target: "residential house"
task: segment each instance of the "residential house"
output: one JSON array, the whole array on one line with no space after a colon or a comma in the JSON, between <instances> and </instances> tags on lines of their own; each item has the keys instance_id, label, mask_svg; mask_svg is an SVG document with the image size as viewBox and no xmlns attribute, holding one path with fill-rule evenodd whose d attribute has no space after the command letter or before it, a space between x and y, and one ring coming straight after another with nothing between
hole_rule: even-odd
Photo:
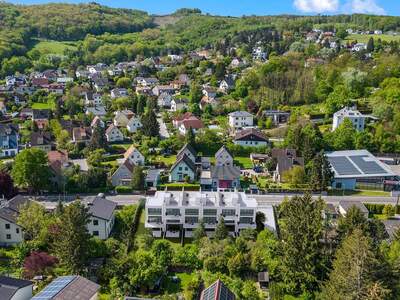
<instances>
[{"instance_id":1,"label":"residential house","mask_svg":"<svg viewBox=\"0 0 400 300\"><path fill-rule=\"evenodd\" d=\"M175 88L173 86L169 85L156 85L152 90L153 95L156 96L160 96L160 95L165 93L171 95L175 94Z\"/></svg>"},{"instance_id":2,"label":"residential house","mask_svg":"<svg viewBox=\"0 0 400 300\"><path fill-rule=\"evenodd\" d=\"M94 93L91 91L85 93L85 105L88 106L103 106L102 97L100 93Z\"/></svg>"},{"instance_id":3,"label":"residential house","mask_svg":"<svg viewBox=\"0 0 400 300\"><path fill-rule=\"evenodd\" d=\"M236 133L234 140L234 144L243 146L248 147L265 147L269 145L269 141L268 140L260 130L253 128L249 128L251 129L244 129L239 132Z\"/></svg>"},{"instance_id":4,"label":"residential house","mask_svg":"<svg viewBox=\"0 0 400 300\"><path fill-rule=\"evenodd\" d=\"M156 86L154 85L158 84L158 79L153 77L149 78L137 77L135 80L137 84L143 86L143 87L147 87Z\"/></svg>"},{"instance_id":5,"label":"residential house","mask_svg":"<svg viewBox=\"0 0 400 300\"><path fill-rule=\"evenodd\" d=\"M11 157L17 155L18 151L19 143L19 129L17 125L11 124L0 124L0 157Z\"/></svg>"},{"instance_id":6,"label":"residential house","mask_svg":"<svg viewBox=\"0 0 400 300\"><path fill-rule=\"evenodd\" d=\"M124 154L124 159L129 159L130 161L133 165L138 165L143 166L145 163L145 158L137 148L133 145L131 145L126 151Z\"/></svg>"},{"instance_id":7,"label":"residential house","mask_svg":"<svg viewBox=\"0 0 400 300\"><path fill-rule=\"evenodd\" d=\"M71 275L69 276L60 276L55 279L42 290L31 299L34 300L70 300L74 299L85 300L93 300L98 299L98 293L101 286L81 276L77 275Z\"/></svg>"},{"instance_id":8,"label":"residential house","mask_svg":"<svg viewBox=\"0 0 400 300\"><path fill-rule=\"evenodd\" d=\"M0 276L0 299L5 300L30 300L33 295L33 282L26 280L20 279L4 276Z\"/></svg>"},{"instance_id":9,"label":"residential house","mask_svg":"<svg viewBox=\"0 0 400 300\"><path fill-rule=\"evenodd\" d=\"M202 90L202 94L209 99L215 98L217 93L216 93L215 89L209 86L204 86Z\"/></svg>"},{"instance_id":10,"label":"residential house","mask_svg":"<svg viewBox=\"0 0 400 300\"><path fill-rule=\"evenodd\" d=\"M263 112L263 114L266 118L270 118L272 121L273 125L277 126L288 122L290 116L290 112L286 112L278 110L267 110Z\"/></svg>"},{"instance_id":11,"label":"residential house","mask_svg":"<svg viewBox=\"0 0 400 300\"><path fill-rule=\"evenodd\" d=\"M359 52L367 49L367 45L364 43L357 43L353 45L351 49L351 51L355 52Z\"/></svg>"},{"instance_id":12,"label":"residential house","mask_svg":"<svg viewBox=\"0 0 400 300\"><path fill-rule=\"evenodd\" d=\"M351 201L347 200L345 201L340 201L339 204L338 208L339 212L342 216L346 216L346 215L352 207L358 208L367 220L369 216L369 212L365 205L362 202L358 201Z\"/></svg>"},{"instance_id":13,"label":"residential house","mask_svg":"<svg viewBox=\"0 0 400 300\"><path fill-rule=\"evenodd\" d=\"M352 123L354 127L357 131L363 131L365 127L365 120L368 118L375 118L369 115L364 115L354 108L344 107L344 108L334 113L333 118L332 131L336 130L343 122L345 119L349 119Z\"/></svg>"},{"instance_id":14,"label":"residential house","mask_svg":"<svg viewBox=\"0 0 400 300\"><path fill-rule=\"evenodd\" d=\"M118 127L113 124L112 124L106 129L105 134L106 138L108 142L120 142L124 140L124 138L123 134L118 128Z\"/></svg>"},{"instance_id":15,"label":"residential house","mask_svg":"<svg viewBox=\"0 0 400 300\"><path fill-rule=\"evenodd\" d=\"M32 112L32 119L36 124L39 129L43 129L47 127L49 123L49 120L51 115L51 111L48 109L33 109Z\"/></svg>"},{"instance_id":16,"label":"residential house","mask_svg":"<svg viewBox=\"0 0 400 300\"><path fill-rule=\"evenodd\" d=\"M111 182L114 187L117 186L127 186L131 183L134 166L130 159L126 158L125 158L122 163L118 168L112 175L111 178Z\"/></svg>"},{"instance_id":17,"label":"residential house","mask_svg":"<svg viewBox=\"0 0 400 300\"><path fill-rule=\"evenodd\" d=\"M110 91L110 97L113 99L124 97L127 97L128 95L128 90L125 88L115 88Z\"/></svg>"},{"instance_id":18,"label":"residential house","mask_svg":"<svg viewBox=\"0 0 400 300\"><path fill-rule=\"evenodd\" d=\"M200 298L200 300L236 300L236 297L234 293L219 279L207 288L202 291Z\"/></svg>"},{"instance_id":19,"label":"residential house","mask_svg":"<svg viewBox=\"0 0 400 300\"><path fill-rule=\"evenodd\" d=\"M174 118L173 117L172 123L175 128L179 128L179 127L183 121L189 119L194 116L191 112L186 112L182 114L181 114Z\"/></svg>"},{"instance_id":20,"label":"residential house","mask_svg":"<svg viewBox=\"0 0 400 300\"><path fill-rule=\"evenodd\" d=\"M96 116L103 117L107 114L105 107L102 105L98 105L96 106L89 106L85 108L85 114L88 115L92 115Z\"/></svg>"},{"instance_id":21,"label":"residential house","mask_svg":"<svg viewBox=\"0 0 400 300\"><path fill-rule=\"evenodd\" d=\"M88 65L86 69L92 74L96 74L101 73L101 72L106 70L107 66L107 65L103 63L99 63L95 65Z\"/></svg>"},{"instance_id":22,"label":"residential house","mask_svg":"<svg viewBox=\"0 0 400 300\"><path fill-rule=\"evenodd\" d=\"M272 149L271 157L277 162L276 168L273 175L273 178L275 182L282 182L284 174L295 166L299 166L303 167L304 165L304 159L301 157L297 157L296 152L296 150L292 149L279 149L275 148L277 149Z\"/></svg>"},{"instance_id":23,"label":"residential house","mask_svg":"<svg viewBox=\"0 0 400 300\"><path fill-rule=\"evenodd\" d=\"M95 127L99 126L103 128L105 127L105 123L99 116L95 116L92 121L90 127L94 129Z\"/></svg>"},{"instance_id":24,"label":"residential house","mask_svg":"<svg viewBox=\"0 0 400 300\"><path fill-rule=\"evenodd\" d=\"M227 76L220 82L219 86L219 90L224 93L228 93L230 90L234 88L235 84L234 80L232 76Z\"/></svg>"},{"instance_id":25,"label":"residential house","mask_svg":"<svg viewBox=\"0 0 400 300\"><path fill-rule=\"evenodd\" d=\"M126 127L127 127L127 129L130 133L134 133L138 131L143 126L139 117L135 116L132 116L129 120Z\"/></svg>"},{"instance_id":26,"label":"residential house","mask_svg":"<svg viewBox=\"0 0 400 300\"><path fill-rule=\"evenodd\" d=\"M196 117L194 116L193 116L188 119L183 120L180 125L179 128L179 133L182 135L187 135L185 134L189 131L187 130L193 130L194 133L197 133L200 129L204 128L204 125L202 121Z\"/></svg>"},{"instance_id":27,"label":"residential house","mask_svg":"<svg viewBox=\"0 0 400 300\"><path fill-rule=\"evenodd\" d=\"M49 84L49 80L46 78L33 78L31 81L31 85L37 88L46 88Z\"/></svg>"},{"instance_id":28,"label":"residential house","mask_svg":"<svg viewBox=\"0 0 400 300\"><path fill-rule=\"evenodd\" d=\"M239 168L232 165L225 165L221 166L215 165L217 166L211 166L210 175L211 183L211 187L207 185L210 184L209 178L205 177L201 177L201 182L202 188L209 189L209 188L216 189L229 189L240 188L240 178L241 172ZM203 180L207 179L207 184ZM201 174L204 175L206 174Z\"/></svg>"},{"instance_id":29,"label":"residential house","mask_svg":"<svg viewBox=\"0 0 400 300\"><path fill-rule=\"evenodd\" d=\"M236 112L229 113L228 116L228 122L230 127L235 130L240 129L245 127L249 127L253 126L253 115L245 111L234 111Z\"/></svg>"},{"instance_id":30,"label":"residential house","mask_svg":"<svg viewBox=\"0 0 400 300\"><path fill-rule=\"evenodd\" d=\"M230 151L225 147L227 146L223 146L216 152L215 157L215 165L218 166L233 166L234 164L234 160L233 156Z\"/></svg>"},{"instance_id":31,"label":"residential house","mask_svg":"<svg viewBox=\"0 0 400 300\"><path fill-rule=\"evenodd\" d=\"M246 66L246 62L240 58L233 58L229 66L231 68L241 68Z\"/></svg>"},{"instance_id":32,"label":"residential house","mask_svg":"<svg viewBox=\"0 0 400 300\"><path fill-rule=\"evenodd\" d=\"M75 143L83 143L88 144L90 141L92 135L92 131L91 127L76 127L72 129L72 142Z\"/></svg>"},{"instance_id":33,"label":"residential house","mask_svg":"<svg viewBox=\"0 0 400 300\"><path fill-rule=\"evenodd\" d=\"M245 193L231 192L191 192L183 191L177 192L157 191L155 195L146 199L145 210L145 227L152 230L153 236L160 237L165 235L167 237L179 237L184 233L185 237L192 237L194 230L198 227L201 220L204 222L206 234L213 235L219 219L222 216L230 234L234 236L238 235L240 231L246 228L256 228L256 223L257 201L253 198L248 197Z\"/></svg>"},{"instance_id":34,"label":"residential house","mask_svg":"<svg viewBox=\"0 0 400 300\"><path fill-rule=\"evenodd\" d=\"M195 149L189 144L185 144L180 150L177 154L177 159L179 159L184 156L186 155L191 161L195 164L197 160L197 153Z\"/></svg>"},{"instance_id":35,"label":"residential house","mask_svg":"<svg viewBox=\"0 0 400 300\"><path fill-rule=\"evenodd\" d=\"M126 127L128 123L130 118L134 116L134 114L132 111L128 110L124 110L120 111L116 111L114 114L115 115L113 121L114 125L120 127Z\"/></svg>"},{"instance_id":36,"label":"residential house","mask_svg":"<svg viewBox=\"0 0 400 300\"><path fill-rule=\"evenodd\" d=\"M189 100L185 98L173 98L171 101L171 106L170 111L174 112L189 108L188 107L189 101Z\"/></svg>"},{"instance_id":37,"label":"residential house","mask_svg":"<svg viewBox=\"0 0 400 300\"><path fill-rule=\"evenodd\" d=\"M146 188L156 188L157 186L160 182L161 169L148 169L145 180L145 184Z\"/></svg>"},{"instance_id":38,"label":"residential house","mask_svg":"<svg viewBox=\"0 0 400 300\"><path fill-rule=\"evenodd\" d=\"M177 156L177 160L171 168L170 170L169 181L172 182L182 182L186 180L190 181L194 181L196 177L196 171L197 173L196 167L193 161L185 154L182 154L179 159Z\"/></svg>"},{"instance_id":39,"label":"residential house","mask_svg":"<svg viewBox=\"0 0 400 300\"><path fill-rule=\"evenodd\" d=\"M109 82L107 78L103 77L96 77L92 79L95 90L98 92L102 91L103 89L109 85Z\"/></svg>"},{"instance_id":40,"label":"residential house","mask_svg":"<svg viewBox=\"0 0 400 300\"><path fill-rule=\"evenodd\" d=\"M170 108L171 106L172 97L171 94L167 93L163 92L165 93L160 94L157 99L157 103L158 107L163 108Z\"/></svg>"},{"instance_id":41,"label":"residential house","mask_svg":"<svg viewBox=\"0 0 400 300\"><path fill-rule=\"evenodd\" d=\"M264 51L263 51L262 47L255 47L257 48L253 48L252 55L254 60L261 60L263 61L267 59L267 53Z\"/></svg>"},{"instance_id":42,"label":"residential house","mask_svg":"<svg viewBox=\"0 0 400 300\"><path fill-rule=\"evenodd\" d=\"M88 232L95 237L103 240L108 239L110 235L114 225L115 219L115 214L117 203L106 199L103 197L94 196L96 197L87 198L87 205L89 209L90 221L87 225Z\"/></svg>"},{"instance_id":43,"label":"residential house","mask_svg":"<svg viewBox=\"0 0 400 300\"><path fill-rule=\"evenodd\" d=\"M18 223L18 219L21 207L26 205L31 202L28 198L20 195L18 195L13 198L9 200L2 200L2 204L0 208L0 245L5 246L9 246L18 244L22 242L24 237L22 227Z\"/></svg>"},{"instance_id":44,"label":"residential house","mask_svg":"<svg viewBox=\"0 0 400 300\"><path fill-rule=\"evenodd\" d=\"M48 152L52 150L52 144L51 133L49 132L45 132L39 131L41 132L32 132L30 138L29 147L34 148L35 148Z\"/></svg>"}]
</instances>

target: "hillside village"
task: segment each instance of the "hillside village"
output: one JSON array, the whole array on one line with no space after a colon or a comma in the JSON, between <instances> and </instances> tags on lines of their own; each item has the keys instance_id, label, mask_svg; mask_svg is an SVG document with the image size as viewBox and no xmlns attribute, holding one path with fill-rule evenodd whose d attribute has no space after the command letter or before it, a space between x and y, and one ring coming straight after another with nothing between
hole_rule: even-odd
<instances>
[{"instance_id":1,"label":"hillside village","mask_svg":"<svg viewBox=\"0 0 400 300\"><path fill-rule=\"evenodd\" d=\"M300 17L291 16L226 18L207 15L198 10L183 9L168 17L175 21L161 28L145 12L111 9L93 3L73 6L42 6L66 14L64 9L82 7L96 15L100 8L112 18L122 17L120 26L128 26L131 17L137 21L132 28L114 29L113 24L104 23L105 32L82 32L76 29L63 33L64 42L59 41L38 22L30 32L49 39L46 43L72 43L59 54L35 49L15 50L13 56L0 52L0 274L0 299L85 299L244 299L399 299L400 207L398 201L400 186L400 108L399 104L400 68L397 18L361 15ZM0 5L20 27L22 8L5 3ZM0 30L10 30L5 20ZM13 40L21 33L3 38ZM193 29L194 19L201 30Z\"/></svg>"}]
</instances>

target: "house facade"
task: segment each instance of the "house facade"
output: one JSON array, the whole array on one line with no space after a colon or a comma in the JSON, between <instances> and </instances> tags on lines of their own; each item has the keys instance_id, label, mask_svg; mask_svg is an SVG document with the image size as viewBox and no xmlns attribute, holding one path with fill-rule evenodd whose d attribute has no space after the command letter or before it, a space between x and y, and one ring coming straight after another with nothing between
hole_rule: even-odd
<instances>
[{"instance_id":1,"label":"house facade","mask_svg":"<svg viewBox=\"0 0 400 300\"><path fill-rule=\"evenodd\" d=\"M233 156L228 149L224 146L223 146L216 152L215 157L215 165L218 166L233 166L233 162L234 160Z\"/></svg>"},{"instance_id":2,"label":"house facade","mask_svg":"<svg viewBox=\"0 0 400 300\"><path fill-rule=\"evenodd\" d=\"M344 121L345 119L349 119L352 123L354 127L357 131L363 131L365 127L365 120L370 117L366 115L364 115L354 108L353 108L346 107L334 113L333 118L332 131L336 130Z\"/></svg>"},{"instance_id":3,"label":"house facade","mask_svg":"<svg viewBox=\"0 0 400 300\"><path fill-rule=\"evenodd\" d=\"M236 133L234 140L234 144L239 145L246 147L265 147L269 145L269 141L268 140L259 130L252 128L251 129L247 129L241 130L242 131Z\"/></svg>"},{"instance_id":4,"label":"house facade","mask_svg":"<svg viewBox=\"0 0 400 300\"><path fill-rule=\"evenodd\" d=\"M0 124L0 157L6 157L10 156L11 157L17 155L18 151L19 141L19 131L17 126L12 124Z\"/></svg>"},{"instance_id":5,"label":"house facade","mask_svg":"<svg viewBox=\"0 0 400 300\"><path fill-rule=\"evenodd\" d=\"M170 170L169 181L172 182L183 182L186 178L190 181L194 181L196 177L196 167L192 160L186 155L185 154L178 158L177 159L177 160Z\"/></svg>"},{"instance_id":6,"label":"house facade","mask_svg":"<svg viewBox=\"0 0 400 300\"><path fill-rule=\"evenodd\" d=\"M237 112L233 112L228 115L228 122L230 127L235 130L240 129L245 127L249 127L253 126L253 115L245 111L235 111Z\"/></svg>"},{"instance_id":7,"label":"house facade","mask_svg":"<svg viewBox=\"0 0 400 300\"><path fill-rule=\"evenodd\" d=\"M89 206L90 221L87 225L87 228L90 234L103 240L107 239L110 235L114 225L115 219L115 212L117 205L115 202L108 200L103 197L96 197L92 201L88 201L87 205Z\"/></svg>"},{"instance_id":8,"label":"house facade","mask_svg":"<svg viewBox=\"0 0 400 300\"><path fill-rule=\"evenodd\" d=\"M219 219L222 216L230 234L235 236L239 234L242 229L249 228L256 228L256 219L257 203L255 199L248 197L245 193L231 192L171 192L157 191L155 195L146 199L145 214L145 227L151 230L154 236L159 237L165 233L167 237L179 237L183 234L186 237L192 237L194 230L198 227L201 220L204 222L207 235L213 235Z\"/></svg>"},{"instance_id":9,"label":"house facade","mask_svg":"<svg viewBox=\"0 0 400 300\"><path fill-rule=\"evenodd\" d=\"M113 124L112 124L106 129L105 134L106 138L108 142L120 142L124 140L124 137L122 132Z\"/></svg>"},{"instance_id":10,"label":"house facade","mask_svg":"<svg viewBox=\"0 0 400 300\"><path fill-rule=\"evenodd\" d=\"M135 146L131 145L125 153L124 152L124 157L125 159L129 159L132 164L137 165L141 165L141 166L145 164L145 158Z\"/></svg>"},{"instance_id":11,"label":"house facade","mask_svg":"<svg viewBox=\"0 0 400 300\"><path fill-rule=\"evenodd\" d=\"M140 118L135 116L134 116L129 119L129 120L126 127L130 133L134 133L138 131L141 127L142 129L142 124Z\"/></svg>"},{"instance_id":12,"label":"house facade","mask_svg":"<svg viewBox=\"0 0 400 300\"><path fill-rule=\"evenodd\" d=\"M128 159L124 159L124 160L117 170L112 174L111 178L111 182L114 187L117 186L126 186L130 185L132 179L132 175L134 167L134 164Z\"/></svg>"}]
</instances>

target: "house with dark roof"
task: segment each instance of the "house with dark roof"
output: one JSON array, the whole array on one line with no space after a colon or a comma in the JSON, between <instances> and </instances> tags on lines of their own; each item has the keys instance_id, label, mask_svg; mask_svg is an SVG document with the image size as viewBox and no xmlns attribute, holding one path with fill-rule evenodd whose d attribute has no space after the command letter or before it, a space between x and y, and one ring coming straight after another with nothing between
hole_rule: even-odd
<instances>
[{"instance_id":1,"label":"house with dark roof","mask_svg":"<svg viewBox=\"0 0 400 300\"><path fill-rule=\"evenodd\" d=\"M91 127L76 127L72 129L72 141L75 143L80 143L78 142L85 143L89 143L90 140L92 135L92 131Z\"/></svg>"},{"instance_id":2,"label":"house with dark roof","mask_svg":"<svg viewBox=\"0 0 400 300\"><path fill-rule=\"evenodd\" d=\"M9 124L0 124L0 157L4 157L13 156L17 155L18 151L19 139L19 129L17 125Z\"/></svg>"},{"instance_id":3,"label":"house with dark roof","mask_svg":"<svg viewBox=\"0 0 400 300\"><path fill-rule=\"evenodd\" d=\"M297 157L296 152L294 149L273 149L271 154L272 158L276 161L276 168L273 174L273 178L275 182L281 182L283 178L284 173L290 170L295 166L299 166L303 167L304 165L304 159L301 157Z\"/></svg>"},{"instance_id":4,"label":"house with dark roof","mask_svg":"<svg viewBox=\"0 0 400 300\"><path fill-rule=\"evenodd\" d=\"M41 291L32 298L32 300L86 300L90 300L97 299L97 294L101 286L81 276L77 275L72 275L70 276L62 276L58 277L54 280Z\"/></svg>"},{"instance_id":5,"label":"house with dark roof","mask_svg":"<svg viewBox=\"0 0 400 300\"><path fill-rule=\"evenodd\" d=\"M232 165L228 166L227 164L223 166L212 166L209 175L211 179L212 189L229 189L240 188L240 178L241 172L239 168ZM204 188L209 188L208 186L204 186ZM202 172L202 176L203 174L205 172ZM206 178L202 178L202 180Z\"/></svg>"},{"instance_id":6,"label":"house with dark roof","mask_svg":"<svg viewBox=\"0 0 400 300\"><path fill-rule=\"evenodd\" d=\"M48 152L52 150L52 141L50 132L32 132L30 138L29 146L32 148L35 148Z\"/></svg>"},{"instance_id":7,"label":"house with dark roof","mask_svg":"<svg viewBox=\"0 0 400 300\"><path fill-rule=\"evenodd\" d=\"M235 300L236 298L233 292L231 292L227 286L219 279L207 288L202 291L201 295L200 300Z\"/></svg>"},{"instance_id":8,"label":"house with dark roof","mask_svg":"<svg viewBox=\"0 0 400 300\"><path fill-rule=\"evenodd\" d=\"M122 163L118 168L112 175L111 177L111 181L113 186L126 186L130 185L132 178L133 170L135 166L128 156L127 158L124 159Z\"/></svg>"},{"instance_id":9,"label":"house with dark roof","mask_svg":"<svg viewBox=\"0 0 400 300\"><path fill-rule=\"evenodd\" d=\"M122 132L118 129L118 127L113 124L109 124L111 125L106 129L105 134L106 138L108 142L121 142L124 140L124 136Z\"/></svg>"},{"instance_id":10,"label":"house with dark roof","mask_svg":"<svg viewBox=\"0 0 400 300\"><path fill-rule=\"evenodd\" d=\"M227 149L225 145L224 145L216 152L215 157L215 165L218 166L233 166L234 159L233 156L229 150Z\"/></svg>"},{"instance_id":11,"label":"house with dark roof","mask_svg":"<svg viewBox=\"0 0 400 300\"><path fill-rule=\"evenodd\" d=\"M345 201L340 201L339 203L338 210L341 215L345 216L351 208L355 207L361 211L365 218L368 218L369 214L369 212L365 205L361 202L357 201L351 201L347 200Z\"/></svg>"},{"instance_id":12,"label":"house with dark roof","mask_svg":"<svg viewBox=\"0 0 400 300\"><path fill-rule=\"evenodd\" d=\"M115 212L117 205L115 202L108 200L103 197L94 197L93 201L88 201L89 212L90 216L90 221L87 225L87 228L90 234L103 240L109 237L114 225L115 219Z\"/></svg>"},{"instance_id":13,"label":"house with dark roof","mask_svg":"<svg viewBox=\"0 0 400 300\"><path fill-rule=\"evenodd\" d=\"M235 134L234 143L234 144L246 147L264 147L269 145L269 141L268 140L260 130L254 128L250 128L248 129L244 129L240 131Z\"/></svg>"},{"instance_id":14,"label":"house with dark roof","mask_svg":"<svg viewBox=\"0 0 400 300\"><path fill-rule=\"evenodd\" d=\"M200 119L195 116L193 116L189 118L182 121L179 126L179 133L182 135L186 135L186 134L190 129L193 130L194 133L197 133L200 129L204 128L204 124Z\"/></svg>"},{"instance_id":15,"label":"house with dark roof","mask_svg":"<svg viewBox=\"0 0 400 300\"><path fill-rule=\"evenodd\" d=\"M20 195L18 195L13 198L9 200L2 200L0 208L0 245L7 246L14 245L22 242L24 237L22 228L17 222L21 207L31 201L28 198Z\"/></svg>"},{"instance_id":16,"label":"house with dark roof","mask_svg":"<svg viewBox=\"0 0 400 300\"><path fill-rule=\"evenodd\" d=\"M51 111L48 109L33 109L32 114L32 119L36 124L39 129L43 129L48 126L50 117L51 117Z\"/></svg>"},{"instance_id":17,"label":"house with dark roof","mask_svg":"<svg viewBox=\"0 0 400 300\"><path fill-rule=\"evenodd\" d=\"M196 163L197 159L197 151L189 144L185 144L177 154L177 160L184 156L185 155L194 163Z\"/></svg>"},{"instance_id":18,"label":"house with dark roof","mask_svg":"<svg viewBox=\"0 0 400 300\"><path fill-rule=\"evenodd\" d=\"M33 292L33 284L31 281L19 279L14 278L5 276L0 276L0 300L28 300L32 298Z\"/></svg>"},{"instance_id":19,"label":"house with dark roof","mask_svg":"<svg viewBox=\"0 0 400 300\"><path fill-rule=\"evenodd\" d=\"M169 181L172 182L181 182L185 180L186 177L190 180L188 181L193 181L195 180L197 171L195 163L185 154L184 154L179 157L179 159L177 156L177 160L171 168L170 170Z\"/></svg>"}]
</instances>

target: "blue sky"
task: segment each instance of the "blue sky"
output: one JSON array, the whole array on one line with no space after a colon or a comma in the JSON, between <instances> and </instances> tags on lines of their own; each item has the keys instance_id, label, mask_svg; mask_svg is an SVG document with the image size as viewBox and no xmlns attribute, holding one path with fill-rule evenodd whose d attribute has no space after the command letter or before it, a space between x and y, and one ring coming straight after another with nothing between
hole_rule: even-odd
<instances>
[{"instance_id":1,"label":"blue sky","mask_svg":"<svg viewBox=\"0 0 400 300\"><path fill-rule=\"evenodd\" d=\"M187 7L200 8L203 12L207 12L212 14L236 16L256 14L257 15L282 14L311 14L364 13L394 15L400 15L400 0L97 0L96 2L109 6L114 7L137 8L155 14L165 14L173 12L178 8ZM80 0L54 0L50 1L44 0L7 0L12 3L25 4L33 4L51 2L67 2L71 3L88 2Z\"/></svg>"}]
</instances>

